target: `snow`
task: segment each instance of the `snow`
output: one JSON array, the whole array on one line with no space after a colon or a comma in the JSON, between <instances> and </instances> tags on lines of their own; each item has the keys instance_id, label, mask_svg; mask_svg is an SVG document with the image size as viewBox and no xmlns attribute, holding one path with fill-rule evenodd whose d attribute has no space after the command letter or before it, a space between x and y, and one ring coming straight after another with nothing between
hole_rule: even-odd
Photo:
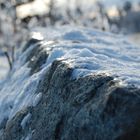
<instances>
[{"instance_id":1,"label":"snow","mask_svg":"<svg viewBox=\"0 0 140 140\"><path fill-rule=\"evenodd\" d=\"M28 113L23 119L21 123L22 129L24 129L31 118L31 113Z\"/></svg>"},{"instance_id":2,"label":"snow","mask_svg":"<svg viewBox=\"0 0 140 140\"><path fill-rule=\"evenodd\" d=\"M42 97L42 93L38 93L35 97L33 101L33 107L35 107L40 101Z\"/></svg>"},{"instance_id":3,"label":"snow","mask_svg":"<svg viewBox=\"0 0 140 140\"><path fill-rule=\"evenodd\" d=\"M132 84L139 87L140 83L140 47L133 45L125 40L125 37L121 36L117 36L113 34L109 33L101 32L100 31L87 28L77 27L70 26L72 27L63 26L65 27L55 27L46 29L42 28L34 29L33 33L34 32L40 36L44 37L46 41L42 41L42 45L47 52L50 53L48 58L40 71L30 76L30 68L27 67L28 63L24 63L27 56L28 56L35 46L33 45L17 58L20 58L14 63L16 64L11 72L11 77L7 79L2 83L0 83L0 125L6 117L9 120L19 111L29 106L35 107L40 101L42 97L42 93L36 93L40 81L44 76L54 60L60 60L68 65L74 69L72 74L72 78L76 79L80 77L84 77L89 75L106 73L104 74L109 75L113 75L115 79L120 79L120 83L122 86L125 85ZM27 115L23 120L21 124L24 127L27 121L30 117ZM0 133L2 133L1 129Z\"/></svg>"},{"instance_id":4,"label":"snow","mask_svg":"<svg viewBox=\"0 0 140 140\"><path fill-rule=\"evenodd\" d=\"M64 54L65 53L61 50L56 48L56 49L53 50L49 56L47 60L46 65L52 64L51 63L55 60L57 59L55 58L59 58L63 56Z\"/></svg>"},{"instance_id":5,"label":"snow","mask_svg":"<svg viewBox=\"0 0 140 140\"><path fill-rule=\"evenodd\" d=\"M32 136L30 133L26 136L26 138L22 140L31 140Z\"/></svg>"},{"instance_id":6,"label":"snow","mask_svg":"<svg viewBox=\"0 0 140 140\"><path fill-rule=\"evenodd\" d=\"M72 31L74 32L69 32L64 35L63 38L63 39L68 40L72 40L85 41L85 42L88 41L86 37L79 31Z\"/></svg>"},{"instance_id":7,"label":"snow","mask_svg":"<svg viewBox=\"0 0 140 140\"><path fill-rule=\"evenodd\" d=\"M139 86L140 80L140 48L126 41L125 37L121 36L115 36L114 34L108 33L103 33L97 30L87 29L81 27L80 29L76 29L73 27L69 28L65 27L64 26L62 30L56 27L54 38L55 39L57 38L59 41L58 46L57 44L48 46L53 48L55 47L49 57L46 64L49 65L55 60L53 59L58 59L63 61L76 69L73 72L73 79L77 78L95 73L108 73L113 76L118 77L128 84L133 84L137 86ZM49 28L49 32L42 32L43 36L47 37L45 38L49 40L50 40L50 35L52 40L53 36L54 35L50 33L50 29ZM60 33L63 29L63 33L61 35Z\"/></svg>"},{"instance_id":8,"label":"snow","mask_svg":"<svg viewBox=\"0 0 140 140\"><path fill-rule=\"evenodd\" d=\"M21 58L15 62L15 63L19 65L15 67L12 73L12 78L5 80L6 85L4 87L4 83L1 83L0 86L2 88L0 92L0 124L3 122L4 118L8 118L10 119L19 111L28 106L32 106L36 104L38 99L35 99L38 97L35 97L36 92L39 81L44 75L46 71L46 68L43 69L39 72L29 77L30 70L27 66L27 62L25 65L20 65L23 64L24 59L20 59L24 56L20 56ZM36 101L33 103L34 98ZM26 55L29 53L23 53ZM18 71L14 72L16 68L16 70ZM39 97L37 98L40 98L40 94ZM19 62L20 61L22 62Z\"/></svg>"},{"instance_id":9,"label":"snow","mask_svg":"<svg viewBox=\"0 0 140 140\"><path fill-rule=\"evenodd\" d=\"M137 33L129 35L126 37L133 43L139 47L140 47L140 38L139 40L140 36L140 33Z\"/></svg>"},{"instance_id":10,"label":"snow","mask_svg":"<svg viewBox=\"0 0 140 140\"><path fill-rule=\"evenodd\" d=\"M16 7L16 11L18 19L19 18L24 18L28 16L31 16L39 14L43 14L47 12L49 11L47 10L49 10L47 6L46 7L47 3L43 0L44 1L40 0L35 0L35 1L27 3L28 4L21 5Z\"/></svg>"},{"instance_id":11,"label":"snow","mask_svg":"<svg viewBox=\"0 0 140 140\"><path fill-rule=\"evenodd\" d=\"M5 56L0 55L0 83L3 78L4 80L4 78L7 74L9 70L9 66L7 60Z\"/></svg>"}]
</instances>

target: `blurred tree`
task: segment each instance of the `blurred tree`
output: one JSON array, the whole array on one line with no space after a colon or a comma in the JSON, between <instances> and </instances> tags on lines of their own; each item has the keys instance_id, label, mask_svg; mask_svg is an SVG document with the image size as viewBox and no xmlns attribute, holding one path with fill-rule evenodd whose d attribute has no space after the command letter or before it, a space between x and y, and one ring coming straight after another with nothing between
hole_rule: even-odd
<instances>
[{"instance_id":1,"label":"blurred tree","mask_svg":"<svg viewBox=\"0 0 140 140\"><path fill-rule=\"evenodd\" d=\"M57 13L56 8L56 0L50 0L49 5L49 9L48 16L50 20L51 25L54 25L56 21L56 11Z\"/></svg>"},{"instance_id":2,"label":"blurred tree","mask_svg":"<svg viewBox=\"0 0 140 140\"><path fill-rule=\"evenodd\" d=\"M130 1L129 1L125 2L125 3L123 7L124 11L128 12L129 11L132 9L132 5Z\"/></svg>"}]
</instances>

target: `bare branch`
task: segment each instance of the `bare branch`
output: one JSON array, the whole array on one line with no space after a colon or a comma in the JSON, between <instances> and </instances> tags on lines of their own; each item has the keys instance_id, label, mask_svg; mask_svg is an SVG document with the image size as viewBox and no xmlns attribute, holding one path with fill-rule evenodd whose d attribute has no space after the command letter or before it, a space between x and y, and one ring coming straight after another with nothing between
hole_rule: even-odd
<instances>
[{"instance_id":1,"label":"bare branch","mask_svg":"<svg viewBox=\"0 0 140 140\"><path fill-rule=\"evenodd\" d=\"M12 62L9 55L7 51L5 51L4 54L5 55L7 59L9 64L10 70L12 69Z\"/></svg>"}]
</instances>

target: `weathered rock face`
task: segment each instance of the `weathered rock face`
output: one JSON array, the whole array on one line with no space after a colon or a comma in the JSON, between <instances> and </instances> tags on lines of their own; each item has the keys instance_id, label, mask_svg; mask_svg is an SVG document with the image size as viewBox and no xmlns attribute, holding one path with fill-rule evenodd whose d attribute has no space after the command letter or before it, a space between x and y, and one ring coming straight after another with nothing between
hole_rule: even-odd
<instances>
[{"instance_id":1,"label":"weathered rock face","mask_svg":"<svg viewBox=\"0 0 140 140\"><path fill-rule=\"evenodd\" d=\"M63 39L55 33L54 38L49 34L45 41L41 41L33 40L24 47L11 73L10 78L5 84L4 82L0 92L0 97L4 94L8 95L0 100L0 105L5 107L0 110L0 114L5 116L0 118L0 130L1 140L60 140L58 139L67 140L104 140L140 140L140 89L138 85L139 75L137 80L134 74L132 81L126 80L128 78L121 76L124 78L118 77L118 78L112 73L105 72L99 65L91 62L94 57L97 62L97 58L101 59L101 64L105 67L101 55L92 44L93 43L100 46L106 45L109 52L110 45L115 46L114 44L120 45L122 42L124 50L129 48L131 52L139 51L138 48L131 49L131 45L121 40L121 38L109 34L96 31L92 31L90 35L94 37L93 42L84 37L85 29L81 29L81 32L66 31L63 35ZM95 54L90 54L87 50L76 57L75 51L70 52L74 47L78 49L81 44L80 50L87 48ZM113 63L118 61L117 65L120 66L119 64L120 58L113 54L115 57L108 53L103 52L107 57L114 59ZM132 61L133 56L127 54L131 64L135 67L135 62L138 64L139 57ZM111 43L114 42L116 37L121 43ZM10 99L10 95L14 95L12 104ZM126 67L128 70L127 61L123 60ZM65 55L60 48L69 53ZM111 38L113 41L108 42L107 37ZM113 68L111 64L109 68L107 65L108 70ZM84 46L86 42L91 47ZM103 36L107 38L103 41ZM93 57L89 60L88 56ZM6 88L6 86L11 84L12 85ZM100 51L104 49L101 47L101 50L97 47ZM92 65L96 71L93 71ZM22 82L19 80L22 76ZM115 73L117 73L117 69L115 69ZM140 67L137 64L137 69ZM18 92L18 95L13 93ZM2 109L7 113L2 112ZM118 69L118 74L119 73L120 69ZM123 84L123 80L126 82ZM103 58L106 59L105 55ZM122 58L127 58L122 56ZM120 50L119 45L118 48ZM135 72L137 74L136 69Z\"/></svg>"}]
</instances>

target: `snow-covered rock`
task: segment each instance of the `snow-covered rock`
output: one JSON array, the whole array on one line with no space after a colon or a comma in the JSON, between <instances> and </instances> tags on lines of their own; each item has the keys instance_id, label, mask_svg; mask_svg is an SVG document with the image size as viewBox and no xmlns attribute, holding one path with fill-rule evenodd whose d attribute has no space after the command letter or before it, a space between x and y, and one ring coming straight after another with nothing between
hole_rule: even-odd
<instances>
[{"instance_id":1,"label":"snow-covered rock","mask_svg":"<svg viewBox=\"0 0 140 140\"><path fill-rule=\"evenodd\" d=\"M0 84L0 139L5 140L37 140L62 139L73 140L78 139L83 140L87 139L104 140L140 139L140 86L140 48L129 43L125 40L123 36L117 36L112 34L86 28L78 27L58 27L60 28L48 29L35 29L34 32L36 36L28 41L22 50L18 52L18 58L15 62L8 78L4 82Z\"/></svg>"}]
</instances>

